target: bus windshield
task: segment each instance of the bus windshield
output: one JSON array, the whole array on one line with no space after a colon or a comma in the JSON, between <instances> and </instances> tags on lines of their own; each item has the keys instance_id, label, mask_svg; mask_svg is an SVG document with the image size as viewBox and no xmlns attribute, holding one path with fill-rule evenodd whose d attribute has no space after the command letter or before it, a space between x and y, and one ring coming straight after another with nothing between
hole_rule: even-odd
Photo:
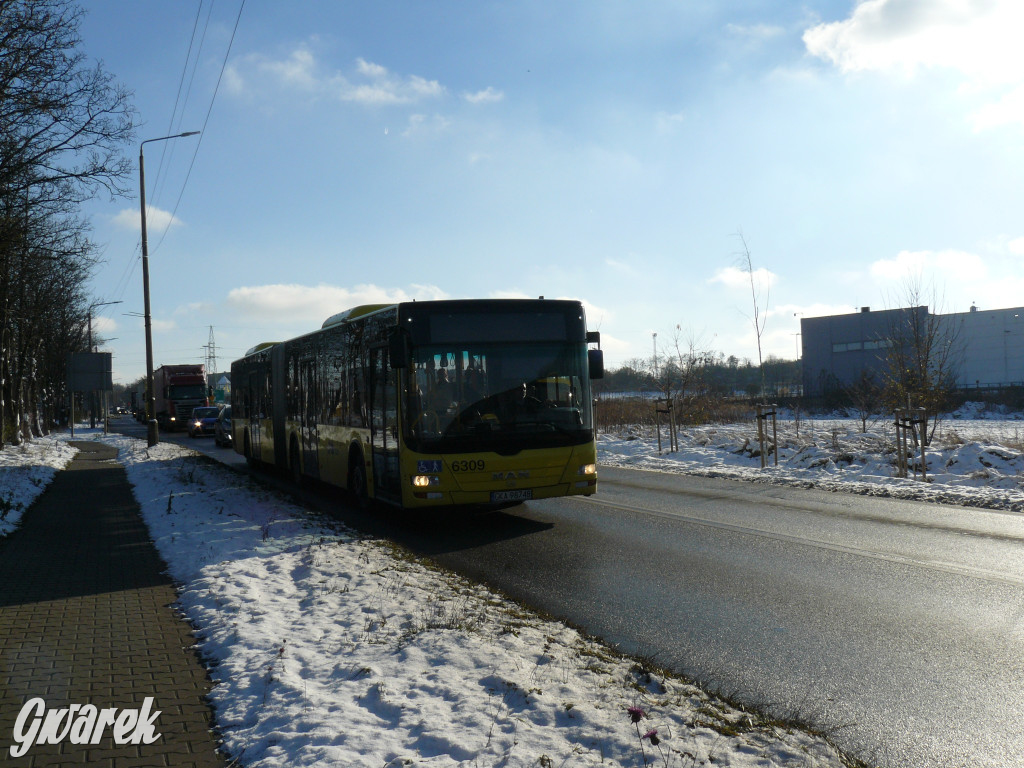
<instances>
[{"instance_id":1,"label":"bus windshield","mask_svg":"<svg viewBox=\"0 0 1024 768\"><path fill-rule=\"evenodd\" d=\"M593 439L590 408L585 406L591 397L585 343L559 342L446 344L415 347L405 385L405 438L410 447L423 452L517 450L526 447L574 445Z\"/></svg>"}]
</instances>

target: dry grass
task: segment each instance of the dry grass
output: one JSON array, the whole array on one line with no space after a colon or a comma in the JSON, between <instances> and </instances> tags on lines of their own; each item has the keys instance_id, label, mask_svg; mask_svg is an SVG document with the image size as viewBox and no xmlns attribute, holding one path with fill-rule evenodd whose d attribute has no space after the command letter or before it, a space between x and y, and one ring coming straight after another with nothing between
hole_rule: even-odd
<instances>
[{"instance_id":1,"label":"dry grass","mask_svg":"<svg viewBox=\"0 0 1024 768\"><path fill-rule=\"evenodd\" d=\"M600 399L595 408L595 421L600 432L630 428L654 427L658 420L657 408L665 409L665 403L657 403L652 395L646 398L632 397ZM711 397L690 398L675 405L675 420L680 427L719 423L736 423L753 421L753 407L745 401ZM660 421L663 426L668 423L668 414L660 414Z\"/></svg>"}]
</instances>

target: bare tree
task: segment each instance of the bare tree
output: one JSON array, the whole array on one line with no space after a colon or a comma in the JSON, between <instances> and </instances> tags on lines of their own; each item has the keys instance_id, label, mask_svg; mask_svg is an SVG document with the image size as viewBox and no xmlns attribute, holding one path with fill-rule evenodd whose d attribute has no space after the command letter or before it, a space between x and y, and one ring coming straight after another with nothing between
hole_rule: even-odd
<instances>
[{"instance_id":1,"label":"bare tree","mask_svg":"<svg viewBox=\"0 0 1024 768\"><path fill-rule=\"evenodd\" d=\"M906 279L899 297L905 308L894 313L885 341L887 363L885 389L886 399L891 407L923 407L931 416L937 416L948 404L962 360L959 339L959 326L943 320L941 315L942 299L933 286L925 286L921 274ZM931 427L932 435L937 425L937 420L932 420ZM925 300L931 297L931 313Z\"/></svg>"},{"instance_id":2,"label":"bare tree","mask_svg":"<svg viewBox=\"0 0 1024 768\"><path fill-rule=\"evenodd\" d=\"M852 383L845 387L845 393L862 424L862 433L866 433L867 422L881 412L883 404L883 389L876 380L873 372L864 368L857 379Z\"/></svg>"},{"instance_id":3,"label":"bare tree","mask_svg":"<svg viewBox=\"0 0 1024 768\"><path fill-rule=\"evenodd\" d=\"M127 194L133 166L120 150L133 137L135 114L130 95L98 64L90 64L80 49L79 29L82 10L70 0L0 0L0 448L8 428L16 439L24 424L38 432L40 398L54 395L63 375L63 356L55 369L47 356L74 351L52 341L59 336L70 344L81 325L87 300L82 289L93 265L94 248L85 235L86 225L76 214L78 205L103 190L113 196Z\"/></svg>"},{"instance_id":4,"label":"bare tree","mask_svg":"<svg viewBox=\"0 0 1024 768\"><path fill-rule=\"evenodd\" d=\"M682 327L677 325L672 335L672 345L668 362L673 370L675 378L674 387L669 393L679 414L677 418L679 422L688 421L699 423L706 419L711 386L709 376L710 368L717 360L717 354L703 345L699 337L690 332L684 334Z\"/></svg>"},{"instance_id":5,"label":"bare tree","mask_svg":"<svg viewBox=\"0 0 1024 768\"><path fill-rule=\"evenodd\" d=\"M135 115L129 92L118 85L100 64L89 64L80 49L79 27L83 11L69 0L3 0L0 4L0 156L0 186L6 194L22 196L30 186L37 200L64 205L90 199L101 187L113 195L125 194L132 170L131 160L121 154L121 147L133 137Z\"/></svg>"},{"instance_id":6,"label":"bare tree","mask_svg":"<svg viewBox=\"0 0 1024 768\"><path fill-rule=\"evenodd\" d=\"M762 339L767 317L767 307L769 302L770 284L764 287L763 310L761 298L761 288L758 284L749 248L742 232L738 232L737 236L740 240L742 248L739 258L740 268L748 275L750 284L753 312L751 319L755 332L761 381L760 386L760 396L764 397L766 390L766 385L762 346Z\"/></svg>"}]
</instances>

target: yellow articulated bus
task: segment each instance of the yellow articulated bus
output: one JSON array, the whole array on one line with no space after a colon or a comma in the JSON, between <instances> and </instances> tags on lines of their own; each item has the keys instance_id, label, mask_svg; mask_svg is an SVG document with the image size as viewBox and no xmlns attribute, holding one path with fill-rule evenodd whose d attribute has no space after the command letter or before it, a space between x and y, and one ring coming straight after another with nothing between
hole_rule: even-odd
<instances>
[{"instance_id":1,"label":"yellow articulated bus","mask_svg":"<svg viewBox=\"0 0 1024 768\"><path fill-rule=\"evenodd\" d=\"M275 466L290 473L297 483L309 478L346 489L361 506L371 499L407 508L461 505L506 505L528 500L595 492L597 484L591 381L604 375L598 333L587 332L583 306L576 301L536 300L427 301L357 307L329 318L319 330L285 342L258 345L232 364L232 444L255 466Z\"/></svg>"}]
</instances>

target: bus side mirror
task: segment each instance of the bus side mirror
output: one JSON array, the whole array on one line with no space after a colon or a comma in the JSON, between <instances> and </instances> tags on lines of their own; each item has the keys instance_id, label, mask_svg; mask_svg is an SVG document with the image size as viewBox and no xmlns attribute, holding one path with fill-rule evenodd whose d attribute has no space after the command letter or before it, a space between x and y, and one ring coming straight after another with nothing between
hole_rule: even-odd
<instances>
[{"instance_id":1,"label":"bus side mirror","mask_svg":"<svg viewBox=\"0 0 1024 768\"><path fill-rule=\"evenodd\" d=\"M589 379L602 379L604 376L603 351L599 349L587 349L588 357Z\"/></svg>"},{"instance_id":2,"label":"bus side mirror","mask_svg":"<svg viewBox=\"0 0 1024 768\"><path fill-rule=\"evenodd\" d=\"M389 347L389 364L392 369L406 368L409 366L410 356L406 335L396 328L389 335L388 341Z\"/></svg>"}]
</instances>

